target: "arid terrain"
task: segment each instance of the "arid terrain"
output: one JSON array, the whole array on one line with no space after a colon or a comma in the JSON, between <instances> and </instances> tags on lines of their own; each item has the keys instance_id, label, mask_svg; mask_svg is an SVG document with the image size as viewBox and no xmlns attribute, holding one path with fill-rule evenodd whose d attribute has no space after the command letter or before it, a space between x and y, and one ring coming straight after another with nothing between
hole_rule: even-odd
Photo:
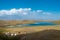
<instances>
[{"instance_id":1,"label":"arid terrain","mask_svg":"<svg viewBox=\"0 0 60 40\"><path fill-rule=\"evenodd\" d=\"M14 26L12 25L23 24L27 24L37 22L53 22L57 24L60 24L60 20L0 20L0 28L2 26L6 26L10 25Z\"/></svg>"},{"instance_id":2,"label":"arid terrain","mask_svg":"<svg viewBox=\"0 0 60 40\"><path fill-rule=\"evenodd\" d=\"M14 26L20 24L28 24L36 22L42 22L42 20L37 20L39 21L35 20L0 20L0 29L4 29L10 31L10 32L14 32L21 31L21 32L26 31L30 32L34 31L32 32L39 31L47 29L55 29L60 30L60 29L59 25L55 26L36 26L34 27L35 26L31 27L27 26L29 27L24 27L16 28L18 27L14 28L4 28L7 26ZM54 20L56 21L51 20L47 20L44 22L52 22L58 24L60 24L60 20Z\"/></svg>"},{"instance_id":3,"label":"arid terrain","mask_svg":"<svg viewBox=\"0 0 60 40\"><path fill-rule=\"evenodd\" d=\"M33 20L28 21L26 20L22 21L18 21L14 20L15 21L11 20L13 21L6 21L0 20L0 40L60 40L60 26L60 21L49 21L51 22L55 22L53 23L59 24L59 25L51 26L31 26L33 27L29 26L27 27L23 27L9 28L5 26L14 26L20 24L28 24L36 22L42 22L40 21L31 21ZM16 36L8 36L4 35L7 33L16 34ZM48 22L47 20L46 22ZM9 38L6 38L7 37Z\"/></svg>"},{"instance_id":4,"label":"arid terrain","mask_svg":"<svg viewBox=\"0 0 60 40\"><path fill-rule=\"evenodd\" d=\"M60 30L60 26L36 26L38 27L34 26L36 27L27 27L15 28L0 28L1 29L3 29L7 31L12 33L15 32L20 32L24 33L25 32L29 33L36 32L44 30L53 29Z\"/></svg>"},{"instance_id":5,"label":"arid terrain","mask_svg":"<svg viewBox=\"0 0 60 40\"><path fill-rule=\"evenodd\" d=\"M39 26L37 27L28 27L16 28L0 28L0 32L2 32L4 33L2 34L0 33L0 39L5 40L60 40L60 26ZM5 35L5 36L3 35L7 32L14 33L18 34L16 33L20 33L19 34L15 36L11 36L11 37ZM1 31L1 30L2 30L3 31ZM8 38L7 39L7 37L8 37Z\"/></svg>"}]
</instances>

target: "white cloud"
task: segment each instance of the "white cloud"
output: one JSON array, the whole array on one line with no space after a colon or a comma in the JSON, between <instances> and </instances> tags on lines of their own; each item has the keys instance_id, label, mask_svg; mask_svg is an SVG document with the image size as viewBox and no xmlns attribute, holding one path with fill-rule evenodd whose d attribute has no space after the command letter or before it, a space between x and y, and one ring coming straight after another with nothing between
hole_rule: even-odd
<instances>
[{"instance_id":1,"label":"white cloud","mask_svg":"<svg viewBox=\"0 0 60 40\"><path fill-rule=\"evenodd\" d=\"M37 10L37 12L43 12L43 10Z\"/></svg>"},{"instance_id":2,"label":"white cloud","mask_svg":"<svg viewBox=\"0 0 60 40\"><path fill-rule=\"evenodd\" d=\"M26 15L30 13L34 13L37 14L42 12L42 14L49 14L50 16L50 13L49 12L45 12L42 10L33 10L30 8L18 8L20 9L12 8L14 9L6 10L0 10L0 14L1 16L4 15L13 15L17 14L17 15L21 14L22 15Z\"/></svg>"},{"instance_id":3,"label":"white cloud","mask_svg":"<svg viewBox=\"0 0 60 40\"><path fill-rule=\"evenodd\" d=\"M27 15L28 13L23 12L25 13L22 14Z\"/></svg>"},{"instance_id":4,"label":"white cloud","mask_svg":"<svg viewBox=\"0 0 60 40\"><path fill-rule=\"evenodd\" d=\"M51 13L49 12L43 12L44 15L51 15Z\"/></svg>"}]
</instances>

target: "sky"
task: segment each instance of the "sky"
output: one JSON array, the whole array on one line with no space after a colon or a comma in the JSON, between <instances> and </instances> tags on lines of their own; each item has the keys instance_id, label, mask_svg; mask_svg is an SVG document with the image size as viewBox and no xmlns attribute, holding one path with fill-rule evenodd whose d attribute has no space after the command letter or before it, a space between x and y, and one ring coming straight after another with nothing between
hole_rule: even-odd
<instances>
[{"instance_id":1,"label":"sky","mask_svg":"<svg viewBox=\"0 0 60 40\"><path fill-rule=\"evenodd\" d=\"M3 20L60 20L60 0L0 0L0 19Z\"/></svg>"}]
</instances>

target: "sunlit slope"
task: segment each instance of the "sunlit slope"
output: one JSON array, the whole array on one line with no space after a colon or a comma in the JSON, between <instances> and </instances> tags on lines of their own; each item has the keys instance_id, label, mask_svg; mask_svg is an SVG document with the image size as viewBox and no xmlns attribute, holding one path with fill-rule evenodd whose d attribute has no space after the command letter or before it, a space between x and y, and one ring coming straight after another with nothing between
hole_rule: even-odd
<instances>
[{"instance_id":1,"label":"sunlit slope","mask_svg":"<svg viewBox=\"0 0 60 40\"><path fill-rule=\"evenodd\" d=\"M60 26L38 26L34 27L27 27L15 28L1 28L4 29L10 32L26 32L30 33L31 32L35 32L44 30L49 29L55 29L60 30Z\"/></svg>"}]
</instances>

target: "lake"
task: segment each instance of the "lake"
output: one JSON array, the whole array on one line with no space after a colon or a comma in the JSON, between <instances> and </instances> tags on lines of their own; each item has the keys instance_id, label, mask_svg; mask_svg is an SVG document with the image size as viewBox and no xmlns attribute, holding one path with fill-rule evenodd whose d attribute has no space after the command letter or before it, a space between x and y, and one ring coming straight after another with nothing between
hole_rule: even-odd
<instances>
[{"instance_id":1,"label":"lake","mask_svg":"<svg viewBox=\"0 0 60 40\"><path fill-rule=\"evenodd\" d=\"M25 24L15 25L18 26L52 26L57 25L55 23L51 22L36 22L34 23L29 24Z\"/></svg>"}]
</instances>

